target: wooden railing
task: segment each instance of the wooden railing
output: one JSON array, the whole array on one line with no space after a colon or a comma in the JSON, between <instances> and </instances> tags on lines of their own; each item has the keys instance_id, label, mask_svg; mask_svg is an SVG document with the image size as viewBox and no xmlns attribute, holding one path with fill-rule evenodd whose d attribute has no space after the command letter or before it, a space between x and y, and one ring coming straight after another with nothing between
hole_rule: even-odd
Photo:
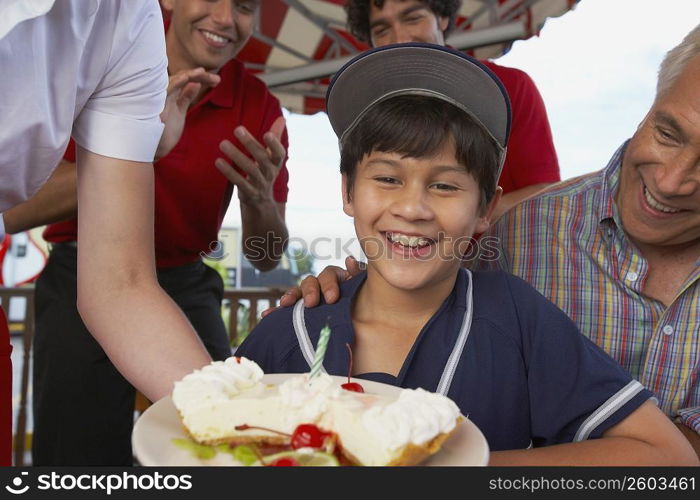
<instances>
[{"instance_id":1,"label":"wooden railing","mask_svg":"<svg viewBox=\"0 0 700 500\"><path fill-rule=\"evenodd\" d=\"M230 309L229 311L228 326L229 334L232 345L238 345L241 339L238 338L239 327L238 320L238 313L241 306L248 307L248 324L244 326L246 331L252 330L258 322L260 313L266 309L275 306L286 289L280 288L248 287L249 288L229 289L225 290L224 295L224 301ZM259 307L263 304L263 308Z\"/></svg>"},{"instance_id":2,"label":"wooden railing","mask_svg":"<svg viewBox=\"0 0 700 500\"><path fill-rule=\"evenodd\" d=\"M25 466L25 451L28 445L27 432L27 420L28 392L30 380L30 361L34 332L34 290L33 285L19 288L10 288L0 287L0 303L9 316L10 302L15 298L25 297L26 301L26 312L22 321L9 321L11 327L22 332L23 348L21 366L21 379L19 407L15 410L16 414L13 445L13 457L15 466ZM259 320L259 316L262 311L277 304L278 300L285 291L281 288L256 288L227 289L224 293L224 300L229 308L229 312L227 324L232 345L238 345L240 341L238 337L239 329L238 312L241 307L248 307L248 319L246 325L241 325L243 330L248 331L252 330Z\"/></svg>"}]
</instances>

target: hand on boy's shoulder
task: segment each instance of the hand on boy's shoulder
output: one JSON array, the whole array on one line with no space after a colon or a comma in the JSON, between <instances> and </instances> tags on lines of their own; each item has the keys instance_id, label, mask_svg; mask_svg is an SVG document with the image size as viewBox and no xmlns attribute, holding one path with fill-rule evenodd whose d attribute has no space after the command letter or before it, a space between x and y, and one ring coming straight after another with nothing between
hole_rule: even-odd
<instances>
[{"instance_id":1,"label":"hand on boy's shoulder","mask_svg":"<svg viewBox=\"0 0 700 500\"><path fill-rule=\"evenodd\" d=\"M336 266L328 266L320 273L318 277L312 276L308 276L301 282L300 286L287 290L280 300L280 305L277 307L270 308L262 312L262 318L281 307L290 307L295 305L299 299L303 297L305 307L314 307L322 303L333 304L340 298L340 285L345 281L359 274L366 269L366 264L356 260L353 256L348 256L345 260L346 269Z\"/></svg>"}]
</instances>

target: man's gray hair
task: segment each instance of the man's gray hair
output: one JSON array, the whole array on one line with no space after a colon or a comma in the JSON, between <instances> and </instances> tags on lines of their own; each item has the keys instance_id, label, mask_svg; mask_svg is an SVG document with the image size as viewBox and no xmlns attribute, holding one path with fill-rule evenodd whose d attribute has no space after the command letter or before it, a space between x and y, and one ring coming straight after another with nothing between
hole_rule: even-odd
<instances>
[{"instance_id":1,"label":"man's gray hair","mask_svg":"<svg viewBox=\"0 0 700 500\"><path fill-rule=\"evenodd\" d=\"M656 94L657 98L669 91L690 60L700 53L700 24L688 33L681 43L667 53L662 62L659 69Z\"/></svg>"}]
</instances>

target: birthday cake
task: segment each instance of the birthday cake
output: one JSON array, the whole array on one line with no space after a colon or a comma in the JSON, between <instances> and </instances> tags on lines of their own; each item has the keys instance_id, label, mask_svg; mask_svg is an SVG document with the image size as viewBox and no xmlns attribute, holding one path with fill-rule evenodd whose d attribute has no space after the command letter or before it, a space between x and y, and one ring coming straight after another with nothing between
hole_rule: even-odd
<instances>
[{"instance_id":1,"label":"birthday cake","mask_svg":"<svg viewBox=\"0 0 700 500\"><path fill-rule=\"evenodd\" d=\"M242 357L232 357L224 361L214 362L186 376L174 385L173 400L187 433L198 443L208 445L226 444L230 446L252 444L264 448L272 445L279 456L280 450L317 451L338 456L341 463L364 465L414 465L436 452L455 429L461 417L458 407L447 397L420 389L398 389L393 397L344 389L342 379L322 373L293 375L278 386L263 383L263 371L255 362ZM265 465L265 458L260 456L260 463Z\"/></svg>"}]
</instances>

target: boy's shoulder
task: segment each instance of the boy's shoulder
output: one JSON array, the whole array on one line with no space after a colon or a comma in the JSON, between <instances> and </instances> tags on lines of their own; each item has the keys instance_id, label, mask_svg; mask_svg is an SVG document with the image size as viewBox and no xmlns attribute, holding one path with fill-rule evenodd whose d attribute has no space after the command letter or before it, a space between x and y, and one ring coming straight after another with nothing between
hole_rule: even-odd
<instances>
[{"instance_id":1,"label":"boy's shoulder","mask_svg":"<svg viewBox=\"0 0 700 500\"><path fill-rule=\"evenodd\" d=\"M334 324L340 326L347 326L352 324L351 312L353 299L356 293L366 279L366 272L363 272L345 281L340 284L340 295L338 300L332 304L327 303L322 297L318 306L311 308L303 308L303 313L305 322L309 330L312 340L315 340L313 332L317 335L320 330L327 323Z\"/></svg>"},{"instance_id":2,"label":"boy's shoulder","mask_svg":"<svg viewBox=\"0 0 700 500\"><path fill-rule=\"evenodd\" d=\"M524 280L512 274L502 270L471 270L473 281L473 292L475 300L479 299L480 307L487 311L502 311L504 307L516 306L524 302L530 303L534 301L546 300L537 290Z\"/></svg>"},{"instance_id":3,"label":"boy's shoulder","mask_svg":"<svg viewBox=\"0 0 700 500\"><path fill-rule=\"evenodd\" d=\"M293 307L280 307L263 317L252 330L238 348L236 353L253 359L262 365L262 360L255 357L264 351L268 354L274 354L275 359L283 356L294 347L295 341L295 337L292 322Z\"/></svg>"},{"instance_id":4,"label":"boy's shoulder","mask_svg":"<svg viewBox=\"0 0 700 500\"><path fill-rule=\"evenodd\" d=\"M474 321L485 321L505 332L514 332L514 325L518 320L516 301L513 296L512 285L515 284L517 289L518 283L513 280L515 277L506 272L498 270L487 270L481 271L471 270L472 279L473 315Z\"/></svg>"},{"instance_id":5,"label":"boy's shoulder","mask_svg":"<svg viewBox=\"0 0 700 500\"><path fill-rule=\"evenodd\" d=\"M499 270L471 271L474 282L473 300L474 304L474 318L486 321L509 335L536 335L543 325L563 322L568 324L572 321L555 305L528 283L522 279L507 272Z\"/></svg>"},{"instance_id":6,"label":"boy's shoulder","mask_svg":"<svg viewBox=\"0 0 700 500\"><path fill-rule=\"evenodd\" d=\"M352 322L349 313L352 299L355 293L366 277L366 271L356 276L340 284L340 298L333 304L327 303L322 295L319 305L310 308L304 307L301 299L293 306L279 308L271 312L261 320L256 329L294 332L294 323L303 318L309 330L317 331L331 318L335 323Z\"/></svg>"}]
</instances>

